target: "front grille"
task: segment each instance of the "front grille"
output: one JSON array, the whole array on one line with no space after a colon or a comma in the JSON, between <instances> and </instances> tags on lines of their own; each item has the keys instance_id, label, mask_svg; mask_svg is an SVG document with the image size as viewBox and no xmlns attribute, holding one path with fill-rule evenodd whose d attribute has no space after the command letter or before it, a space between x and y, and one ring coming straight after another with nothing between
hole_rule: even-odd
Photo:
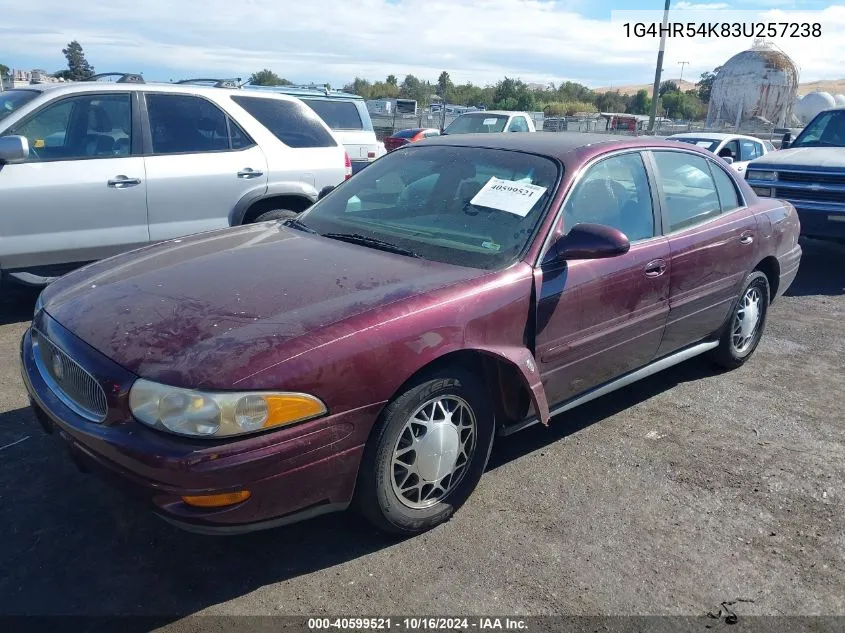
<instances>
[{"instance_id":1,"label":"front grille","mask_svg":"<svg viewBox=\"0 0 845 633\"><path fill-rule=\"evenodd\" d=\"M101 422L105 419L108 407L104 390L95 379L66 353L53 343L41 332L33 329L33 338L37 345L37 357L40 372L50 387L63 402L80 415L93 422Z\"/></svg>"},{"instance_id":2,"label":"front grille","mask_svg":"<svg viewBox=\"0 0 845 633\"><path fill-rule=\"evenodd\" d=\"M845 191L820 190L816 191L787 188L776 188L774 197L789 200L802 200L824 202L845 203Z\"/></svg>"},{"instance_id":3,"label":"front grille","mask_svg":"<svg viewBox=\"0 0 845 633\"><path fill-rule=\"evenodd\" d=\"M778 179L784 182L792 182L810 184L824 184L845 185L845 174L835 174L812 172L791 172L786 171L782 172L778 172Z\"/></svg>"}]
</instances>

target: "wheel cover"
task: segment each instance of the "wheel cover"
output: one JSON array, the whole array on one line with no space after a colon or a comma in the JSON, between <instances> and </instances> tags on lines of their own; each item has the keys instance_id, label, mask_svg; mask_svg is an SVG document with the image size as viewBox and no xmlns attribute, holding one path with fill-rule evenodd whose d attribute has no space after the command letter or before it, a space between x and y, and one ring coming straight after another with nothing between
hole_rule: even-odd
<instances>
[{"instance_id":1,"label":"wheel cover","mask_svg":"<svg viewBox=\"0 0 845 633\"><path fill-rule=\"evenodd\" d=\"M431 399L418 408L406 422L393 449L391 464L391 479L394 493L403 504L414 509L428 508L443 500L458 484L464 476L474 453L476 445L477 427L475 416L467 401L455 395L445 395Z\"/></svg>"},{"instance_id":2,"label":"wheel cover","mask_svg":"<svg viewBox=\"0 0 845 633\"><path fill-rule=\"evenodd\" d=\"M748 350L752 344L760 327L763 314L763 305L762 294L759 288L752 286L745 293L739 303L733 320L731 341L736 353L741 354Z\"/></svg>"}]
</instances>

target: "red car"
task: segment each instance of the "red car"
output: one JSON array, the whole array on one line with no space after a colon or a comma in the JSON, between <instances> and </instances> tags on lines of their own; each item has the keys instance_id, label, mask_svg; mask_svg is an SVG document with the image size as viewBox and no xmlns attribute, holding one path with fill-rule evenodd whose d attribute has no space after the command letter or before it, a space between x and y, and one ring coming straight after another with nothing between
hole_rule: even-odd
<instances>
[{"instance_id":1,"label":"red car","mask_svg":"<svg viewBox=\"0 0 845 633\"><path fill-rule=\"evenodd\" d=\"M428 138L440 136L440 130L432 128L413 128L411 129L401 130L384 139L385 149L389 152L405 145L419 141Z\"/></svg>"},{"instance_id":2,"label":"red car","mask_svg":"<svg viewBox=\"0 0 845 633\"><path fill-rule=\"evenodd\" d=\"M736 368L748 360L760 341L770 303L790 286L800 265L799 220L789 202L759 198L724 162L702 149L666 141L573 134L489 134L440 137L396 150L337 187L295 219L213 231L144 248L76 270L45 288L21 345L22 373L38 420L61 438L82 467L101 472L139 494L161 516L182 528L209 533L249 531L355 506L380 529L416 534L448 519L477 486L495 441L639 379L706 352L721 367Z\"/></svg>"}]
</instances>

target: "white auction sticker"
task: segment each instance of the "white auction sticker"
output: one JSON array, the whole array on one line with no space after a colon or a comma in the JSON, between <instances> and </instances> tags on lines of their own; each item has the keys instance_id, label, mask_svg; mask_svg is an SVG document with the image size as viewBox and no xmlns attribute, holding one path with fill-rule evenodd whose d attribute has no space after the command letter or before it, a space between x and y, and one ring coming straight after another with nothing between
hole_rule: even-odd
<instances>
[{"instance_id":1,"label":"white auction sticker","mask_svg":"<svg viewBox=\"0 0 845 633\"><path fill-rule=\"evenodd\" d=\"M496 209L523 217L527 215L542 195L546 192L547 188L515 181L504 180L492 177L472 199L469 203L475 206L481 206Z\"/></svg>"},{"instance_id":2,"label":"white auction sticker","mask_svg":"<svg viewBox=\"0 0 845 633\"><path fill-rule=\"evenodd\" d=\"M499 119L495 118L487 118L483 120L483 125L494 125L498 123Z\"/></svg>"}]
</instances>

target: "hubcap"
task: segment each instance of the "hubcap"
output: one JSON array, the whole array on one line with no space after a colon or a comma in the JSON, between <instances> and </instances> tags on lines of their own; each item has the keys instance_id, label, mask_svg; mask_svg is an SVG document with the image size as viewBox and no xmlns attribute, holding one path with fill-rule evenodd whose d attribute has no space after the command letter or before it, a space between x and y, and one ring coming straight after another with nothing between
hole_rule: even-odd
<instances>
[{"instance_id":1,"label":"hubcap","mask_svg":"<svg viewBox=\"0 0 845 633\"><path fill-rule=\"evenodd\" d=\"M420 406L408 420L401 432L393 451L392 462L392 483L394 492L404 505L418 509L433 506L444 498L462 479L474 452L476 441L476 423L474 415L468 403L458 396L449 395L435 398Z\"/></svg>"},{"instance_id":2,"label":"hubcap","mask_svg":"<svg viewBox=\"0 0 845 633\"><path fill-rule=\"evenodd\" d=\"M741 353L745 352L751 345L759 328L762 317L762 296L759 289L751 286L740 301L733 321L732 334L732 343L736 352Z\"/></svg>"}]
</instances>

